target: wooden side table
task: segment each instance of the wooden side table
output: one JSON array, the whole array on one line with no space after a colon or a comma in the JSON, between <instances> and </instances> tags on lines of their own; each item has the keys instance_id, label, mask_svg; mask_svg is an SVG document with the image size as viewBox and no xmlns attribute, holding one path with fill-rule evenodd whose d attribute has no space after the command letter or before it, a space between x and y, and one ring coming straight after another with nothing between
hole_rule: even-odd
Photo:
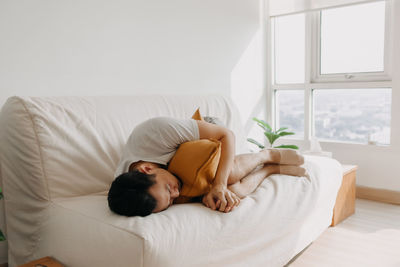
<instances>
[{"instance_id":1,"label":"wooden side table","mask_svg":"<svg viewBox=\"0 0 400 267\"><path fill-rule=\"evenodd\" d=\"M355 213L356 184L356 171L358 167L355 165L343 165L343 177L341 186L338 192L334 209L333 214L331 226L335 226L336 225L351 215Z\"/></svg>"},{"instance_id":2,"label":"wooden side table","mask_svg":"<svg viewBox=\"0 0 400 267\"><path fill-rule=\"evenodd\" d=\"M50 257L45 257L40 259L39 259L20 266L18 267L66 267L54 259Z\"/></svg>"}]
</instances>

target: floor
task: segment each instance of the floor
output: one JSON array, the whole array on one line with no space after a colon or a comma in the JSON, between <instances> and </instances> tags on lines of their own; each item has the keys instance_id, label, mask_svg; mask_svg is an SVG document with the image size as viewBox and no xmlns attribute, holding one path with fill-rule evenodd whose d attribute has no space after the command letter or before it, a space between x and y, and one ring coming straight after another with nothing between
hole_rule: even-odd
<instances>
[{"instance_id":1,"label":"floor","mask_svg":"<svg viewBox=\"0 0 400 267\"><path fill-rule=\"evenodd\" d=\"M328 229L315 241L287 266L294 267L328 267L332 266L339 267L365 267L369 266L380 267L400 267L400 205L394 205L366 200L356 199L356 213L336 226Z\"/></svg>"}]
</instances>

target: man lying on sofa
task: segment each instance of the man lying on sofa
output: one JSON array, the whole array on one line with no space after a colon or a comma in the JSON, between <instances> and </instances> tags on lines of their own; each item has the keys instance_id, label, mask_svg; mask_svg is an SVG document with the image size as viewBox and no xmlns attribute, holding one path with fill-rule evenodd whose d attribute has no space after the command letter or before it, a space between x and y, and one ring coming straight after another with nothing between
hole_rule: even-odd
<instances>
[{"instance_id":1,"label":"man lying on sofa","mask_svg":"<svg viewBox=\"0 0 400 267\"><path fill-rule=\"evenodd\" d=\"M164 117L158 117L146 121L138 125L133 131L128 140L117 168L116 177L112 184L108 194L108 203L111 210L118 214L128 216L144 216L165 210L180 199L201 199L203 204L209 208L223 212L230 212L239 204L241 199L253 192L266 177L272 174L284 174L296 176L304 176L306 172L301 166L305 159L294 150L272 149L266 149L256 153L243 154L235 156L235 137L232 131L224 127L199 120L188 119L184 120ZM182 179L184 175L179 175L179 169L192 168L197 157L189 158L204 148L194 148L188 154L181 154L181 161L190 160L184 166L176 167L178 177L171 173L170 167L180 149L185 149L183 144L193 143L197 145L215 146L211 154L206 156L206 163L200 163L202 170L195 170L193 176ZM206 170L208 177L197 177L199 172L204 171L204 166L211 164L216 161L215 168L215 175Z\"/></svg>"}]
</instances>

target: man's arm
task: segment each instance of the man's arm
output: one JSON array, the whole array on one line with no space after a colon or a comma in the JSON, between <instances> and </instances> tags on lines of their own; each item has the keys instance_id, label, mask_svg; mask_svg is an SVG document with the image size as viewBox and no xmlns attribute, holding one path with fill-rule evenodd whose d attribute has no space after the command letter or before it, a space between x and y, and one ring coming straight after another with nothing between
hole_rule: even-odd
<instances>
[{"instance_id":1,"label":"man's arm","mask_svg":"<svg viewBox=\"0 0 400 267\"><path fill-rule=\"evenodd\" d=\"M236 195L227 188L227 182L233 166L235 153L235 137L232 131L224 127L212 124L202 121L197 121L200 135L200 139L208 139L212 138L221 141L221 155L220 160L214 181L211 190L203 198L203 203L208 207L214 210L217 209L221 211L228 212L238 205L240 200Z\"/></svg>"}]
</instances>

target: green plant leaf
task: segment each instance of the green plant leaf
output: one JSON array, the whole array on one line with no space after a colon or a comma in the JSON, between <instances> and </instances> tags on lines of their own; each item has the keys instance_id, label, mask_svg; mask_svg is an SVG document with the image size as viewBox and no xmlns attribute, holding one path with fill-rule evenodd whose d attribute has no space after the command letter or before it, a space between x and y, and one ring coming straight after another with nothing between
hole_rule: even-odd
<instances>
[{"instance_id":1,"label":"green plant leaf","mask_svg":"<svg viewBox=\"0 0 400 267\"><path fill-rule=\"evenodd\" d=\"M273 136L273 142L275 142L280 136L278 134L274 133ZM271 144L272 146L272 143Z\"/></svg>"},{"instance_id":2,"label":"green plant leaf","mask_svg":"<svg viewBox=\"0 0 400 267\"><path fill-rule=\"evenodd\" d=\"M295 149L299 149L298 146L294 145L279 145L281 146L276 146L273 148L286 148Z\"/></svg>"},{"instance_id":3,"label":"green plant leaf","mask_svg":"<svg viewBox=\"0 0 400 267\"><path fill-rule=\"evenodd\" d=\"M3 195L1 187L0 190L0 201L3 197Z\"/></svg>"},{"instance_id":4,"label":"green plant leaf","mask_svg":"<svg viewBox=\"0 0 400 267\"><path fill-rule=\"evenodd\" d=\"M266 122L262 120L255 117L252 119L257 122L260 127L264 129L264 130L268 132L272 132L272 129L270 125Z\"/></svg>"},{"instance_id":5,"label":"green plant leaf","mask_svg":"<svg viewBox=\"0 0 400 267\"><path fill-rule=\"evenodd\" d=\"M280 136L272 132L271 133L269 132L265 132L264 134L267 138L269 141L269 142L271 145L272 147L272 145Z\"/></svg>"},{"instance_id":6,"label":"green plant leaf","mask_svg":"<svg viewBox=\"0 0 400 267\"><path fill-rule=\"evenodd\" d=\"M0 229L0 241L5 241L6 239L4 235Z\"/></svg>"},{"instance_id":7,"label":"green plant leaf","mask_svg":"<svg viewBox=\"0 0 400 267\"><path fill-rule=\"evenodd\" d=\"M248 138L247 141L256 145L261 149L263 149L266 147L255 140L251 138Z\"/></svg>"},{"instance_id":8,"label":"green plant leaf","mask_svg":"<svg viewBox=\"0 0 400 267\"><path fill-rule=\"evenodd\" d=\"M280 128L275 132L278 133L280 132L288 129L288 127L282 127Z\"/></svg>"},{"instance_id":9,"label":"green plant leaf","mask_svg":"<svg viewBox=\"0 0 400 267\"><path fill-rule=\"evenodd\" d=\"M271 145L273 141L272 142L273 136L272 137L273 133L269 132L264 132L264 134L268 140Z\"/></svg>"},{"instance_id":10,"label":"green plant leaf","mask_svg":"<svg viewBox=\"0 0 400 267\"><path fill-rule=\"evenodd\" d=\"M289 135L293 135L296 133L290 132L280 132L279 135L280 137Z\"/></svg>"}]
</instances>

